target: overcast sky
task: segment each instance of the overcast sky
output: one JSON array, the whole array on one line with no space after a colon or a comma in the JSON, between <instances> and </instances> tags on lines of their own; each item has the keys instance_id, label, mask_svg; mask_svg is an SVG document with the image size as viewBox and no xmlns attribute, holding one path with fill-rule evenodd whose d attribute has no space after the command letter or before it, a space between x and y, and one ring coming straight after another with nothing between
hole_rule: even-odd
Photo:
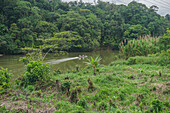
<instances>
[{"instance_id":1,"label":"overcast sky","mask_svg":"<svg viewBox=\"0 0 170 113\"><path fill-rule=\"evenodd\" d=\"M158 13L163 16L167 15L165 14L170 14L170 0L134 0L135 1L139 2L140 3L146 4L146 6L151 7L149 6L155 5L159 7ZM100 0L102 1L113 2L117 4L125 4L126 5L132 1L134 1L132 0ZM83 0L83 2L88 2L92 3L95 1L93 0ZM64 1L68 1L66 2L71 1L80 1L78 0L61 0Z\"/></svg>"}]
</instances>

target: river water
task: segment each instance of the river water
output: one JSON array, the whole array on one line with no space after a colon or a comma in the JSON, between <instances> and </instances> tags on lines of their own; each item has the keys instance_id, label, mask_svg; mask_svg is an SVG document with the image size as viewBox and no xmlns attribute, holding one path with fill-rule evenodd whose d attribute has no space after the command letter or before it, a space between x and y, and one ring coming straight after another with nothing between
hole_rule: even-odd
<instances>
[{"instance_id":1,"label":"river water","mask_svg":"<svg viewBox=\"0 0 170 113\"><path fill-rule=\"evenodd\" d=\"M116 55L118 55L118 53L117 51L107 50L100 50L102 51L86 52L76 52L70 53L67 55L61 56L57 56L53 54L50 54L50 53L46 56L45 61L47 63L50 65L51 65L51 70L59 70L63 72L74 70L75 70L78 65L80 68L84 68L86 65L86 63L90 57L97 58L95 57L100 56L102 59L100 63L100 64L107 65L113 61L114 61ZM24 55L7 55L3 56L0 56L0 66L4 68L9 68L7 69L11 71L10 72L14 74L14 77L12 78L17 78L15 77L19 76L24 73L25 69L25 67L23 63L19 61L19 58L23 56ZM82 57L80 60L79 55L86 55L87 57L83 59Z\"/></svg>"}]
</instances>

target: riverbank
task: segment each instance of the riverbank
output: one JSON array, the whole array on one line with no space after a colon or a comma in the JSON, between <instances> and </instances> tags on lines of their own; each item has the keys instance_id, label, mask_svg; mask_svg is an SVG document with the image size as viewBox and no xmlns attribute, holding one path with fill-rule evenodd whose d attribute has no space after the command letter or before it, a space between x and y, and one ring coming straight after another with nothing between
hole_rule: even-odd
<instances>
[{"instance_id":1,"label":"riverbank","mask_svg":"<svg viewBox=\"0 0 170 113\"><path fill-rule=\"evenodd\" d=\"M52 73L52 77L47 81L38 82L35 86L30 86L26 88L17 88L13 86L7 91L1 93L0 100L0 112L4 111L27 112L46 112L67 113L81 113L88 112L86 113L109 112L115 112L119 113L124 112L154 112L156 109L159 112L168 112L170 105L169 98L170 74L170 70L167 66L163 66L144 64L139 64L131 65L123 64L120 60L119 62L115 62L108 66L101 67L99 72L94 76L91 68L87 68L83 70L79 71L75 71L62 74L62 73L56 71ZM5 104L5 108L3 107Z\"/></svg>"},{"instance_id":2,"label":"riverbank","mask_svg":"<svg viewBox=\"0 0 170 113\"><path fill-rule=\"evenodd\" d=\"M114 60L116 59L114 58L118 55L118 51L113 51L109 49L105 50L89 52L73 52L63 56L58 56L54 54L50 53L47 55L44 61L44 62L48 62L54 65L51 65L51 69L52 71L57 70L59 70L63 72L71 71L75 69L78 65L80 68L84 68L86 66L84 62L87 62L87 59L89 59L91 55L94 58L98 56L101 56L102 58L102 64L107 65ZM12 80L16 79L18 77L23 74L25 70L25 67L22 61L21 63L19 60L20 57L24 57L24 55L6 55L1 57L0 58L0 66L2 66L4 68L8 68L14 75ZM81 55L87 55L88 57L84 59L77 59L71 60L64 62L53 64L58 60L63 60L67 58L79 57L78 56Z\"/></svg>"}]
</instances>

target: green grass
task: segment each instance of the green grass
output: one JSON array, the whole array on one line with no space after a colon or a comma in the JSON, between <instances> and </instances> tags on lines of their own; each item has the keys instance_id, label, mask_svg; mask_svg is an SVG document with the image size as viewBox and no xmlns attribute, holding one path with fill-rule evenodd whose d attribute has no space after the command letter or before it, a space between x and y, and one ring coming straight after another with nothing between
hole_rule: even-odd
<instances>
[{"instance_id":1,"label":"green grass","mask_svg":"<svg viewBox=\"0 0 170 113\"><path fill-rule=\"evenodd\" d=\"M45 81L39 86L35 85L35 88L32 92L28 89L15 89L9 90L5 93L0 95L0 104L1 106L5 105L7 108L0 107L0 112L5 109L11 111L12 111L11 107L15 108L15 111L22 111L22 110L30 112L34 111L37 112L44 112L47 110L48 112L65 113L84 113L82 112L91 113L98 113L102 112L111 113L109 112L118 113L120 112L125 113L131 113L156 112L156 110L160 110L157 112L162 112L167 113L170 109L169 101L170 93L169 95L170 77L170 69L166 66L159 66L155 65L143 64L127 65L123 63L125 61L115 61L119 63L113 63L109 66L107 66L100 68L100 73L96 73L96 76L93 75L92 69L86 69L76 73L72 72L62 74L58 74L52 75L50 82ZM79 88L81 91L77 93L77 97L79 101L76 103L72 103L68 101L70 97L72 91ZM54 82L58 80L61 87L65 82L69 82L70 84L69 94L65 94L67 93L65 89L57 88L57 86ZM88 90L89 86L88 81L89 77L92 82L95 90ZM69 80L65 80L65 77L69 77ZM12 91L13 95L9 95Z\"/></svg>"}]
</instances>

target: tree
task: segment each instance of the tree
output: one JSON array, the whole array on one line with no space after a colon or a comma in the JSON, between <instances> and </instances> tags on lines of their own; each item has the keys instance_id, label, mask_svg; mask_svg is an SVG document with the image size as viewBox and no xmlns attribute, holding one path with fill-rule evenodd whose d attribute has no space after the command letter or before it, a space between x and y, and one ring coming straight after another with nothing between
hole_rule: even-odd
<instances>
[{"instance_id":1,"label":"tree","mask_svg":"<svg viewBox=\"0 0 170 113\"><path fill-rule=\"evenodd\" d=\"M17 1L16 4L17 5L14 9L17 14L18 14L20 18L24 17L29 16L29 14L31 10L31 3L27 1Z\"/></svg>"},{"instance_id":2,"label":"tree","mask_svg":"<svg viewBox=\"0 0 170 113\"><path fill-rule=\"evenodd\" d=\"M13 41L13 40L9 34L5 34L7 35L0 36L0 49L1 47L0 52L2 54L17 54L21 52L20 50Z\"/></svg>"},{"instance_id":3,"label":"tree","mask_svg":"<svg viewBox=\"0 0 170 113\"><path fill-rule=\"evenodd\" d=\"M68 46L64 45L58 41L59 45L57 46L60 48L64 48L68 51L91 51L101 46L109 46L114 49L118 49L119 43L126 39L130 39L149 34L149 33L153 36L160 36L165 33L167 28L170 28L170 21L168 13L165 17L160 16L156 11L158 6L153 6L149 8L145 5L134 1L128 4L128 6L124 5L116 5L112 3L99 1L94 5L89 3L77 2L68 2L70 3L61 2L61 0L0 0L0 6L2 10L0 10L0 34L3 38L10 34L10 38L12 39L12 43L19 48L27 48L34 47L34 49L40 45L44 44L36 38L43 40L54 38L57 33L61 32L61 34L70 32L72 34L71 37L75 37L76 40L68 41L68 39L64 37L61 37ZM81 45L81 47L76 47L70 46L70 44L77 45Z\"/></svg>"},{"instance_id":4,"label":"tree","mask_svg":"<svg viewBox=\"0 0 170 113\"><path fill-rule=\"evenodd\" d=\"M149 30L147 28L143 27L142 26L138 24L139 25L131 25L124 33L125 40L126 39L134 39L135 37L135 39L141 36L149 35Z\"/></svg>"},{"instance_id":5,"label":"tree","mask_svg":"<svg viewBox=\"0 0 170 113\"><path fill-rule=\"evenodd\" d=\"M19 39L20 35L20 33L19 28L18 28L16 23L11 24L11 28L10 26L9 33L10 33L12 38L14 41L18 39Z\"/></svg>"}]
</instances>

